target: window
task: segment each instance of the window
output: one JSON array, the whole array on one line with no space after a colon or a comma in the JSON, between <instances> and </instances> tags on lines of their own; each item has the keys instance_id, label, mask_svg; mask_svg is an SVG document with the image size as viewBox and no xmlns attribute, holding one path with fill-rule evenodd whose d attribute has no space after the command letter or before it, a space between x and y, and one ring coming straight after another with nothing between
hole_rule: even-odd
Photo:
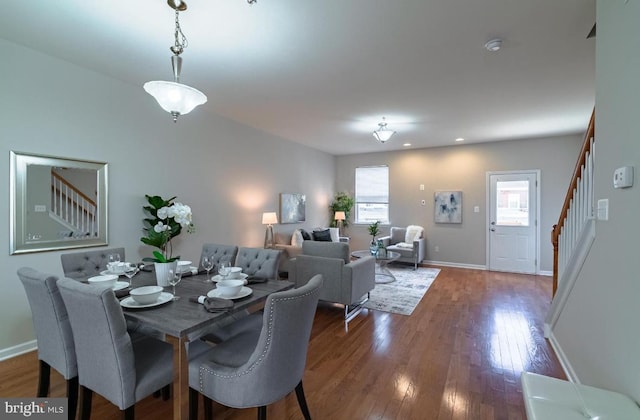
<instances>
[{"instance_id":1,"label":"window","mask_svg":"<svg viewBox=\"0 0 640 420\"><path fill-rule=\"evenodd\" d=\"M355 196L356 206L355 219L356 223L368 224L379 220L383 224L389 224L389 171L387 166L378 166L374 167L362 167L356 168L355 175Z\"/></svg>"}]
</instances>

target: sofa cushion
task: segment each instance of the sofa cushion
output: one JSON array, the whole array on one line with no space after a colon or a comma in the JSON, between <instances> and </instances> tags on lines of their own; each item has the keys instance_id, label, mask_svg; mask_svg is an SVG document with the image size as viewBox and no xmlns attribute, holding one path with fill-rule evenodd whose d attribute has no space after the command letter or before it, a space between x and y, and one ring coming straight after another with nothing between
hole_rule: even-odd
<instances>
[{"instance_id":1,"label":"sofa cushion","mask_svg":"<svg viewBox=\"0 0 640 420\"><path fill-rule=\"evenodd\" d=\"M332 242L331 234L329 229L324 229L326 230L313 231L313 240L318 241L323 241Z\"/></svg>"},{"instance_id":2,"label":"sofa cushion","mask_svg":"<svg viewBox=\"0 0 640 420\"><path fill-rule=\"evenodd\" d=\"M301 247L304 240L302 233L300 229L296 229L293 233L291 239L291 245L297 247Z\"/></svg>"},{"instance_id":3,"label":"sofa cushion","mask_svg":"<svg viewBox=\"0 0 640 420\"><path fill-rule=\"evenodd\" d=\"M305 230L304 229L300 229L300 230L303 240L312 240L311 234Z\"/></svg>"},{"instance_id":4,"label":"sofa cushion","mask_svg":"<svg viewBox=\"0 0 640 420\"><path fill-rule=\"evenodd\" d=\"M421 226L411 225L409 225L406 230L404 241L406 243L412 243L416 240L420 239L422 237L423 229Z\"/></svg>"}]
</instances>

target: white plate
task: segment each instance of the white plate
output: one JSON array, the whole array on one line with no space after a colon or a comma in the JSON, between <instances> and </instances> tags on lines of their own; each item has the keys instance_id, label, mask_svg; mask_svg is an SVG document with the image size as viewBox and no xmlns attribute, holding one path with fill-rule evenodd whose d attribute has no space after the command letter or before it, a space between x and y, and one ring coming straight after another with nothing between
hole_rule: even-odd
<instances>
[{"instance_id":1,"label":"white plate","mask_svg":"<svg viewBox=\"0 0 640 420\"><path fill-rule=\"evenodd\" d=\"M221 296L218 289L214 289L210 290L207 294L208 297L218 297L228 299L239 299L248 296L252 293L252 289L248 287L242 287L242 288L236 296L230 296L232 297L225 296Z\"/></svg>"},{"instance_id":2,"label":"white plate","mask_svg":"<svg viewBox=\"0 0 640 420\"><path fill-rule=\"evenodd\" d=\"M221 275L217 274L219 275L214 275L211 279L212 281L216 283L222 280L223 279ZM246 279L248 278L248 274L242 273L240 273L239 277L235 279L244 279L245 281L245 285L249 283L248 282ZM228 280L232 280L232 278L228 278Z\"/></svg>"},{"instance_id":3,"label":"white plate","mask_svg":"<svg viewBox=\"0 0 640 420\"><path fill-rule=\"evenodd\" d=\"M126 288L129 287L129 283L128 282L120 281L116 281L115 285L111 288L115 291L121 290Z\"/></svg>"},{"instance_id":4,"label":"white plate","mask_svg":"<svg viewBox=\"0 0 640 420\"><path fill-rule=\"evenodd\" d=\"M172 300L173 294L166 292L162 292L156 302L148 304L139 304L130 296L120 301L121 306L127 308L133 309L146 308L157 306L168 302Z\"/></svg>"},{"instance_id":5,"label":"white plate","mask_svg":"<svg viewBox=\"0 0 640 420\"><path fill-rule=\"evenodd\" d=\"M100 275L114 275L123 276L125 275L124 272L120 273L114 273L108 270L105 270L100 272Z\"/></svg>"}]
</instances>

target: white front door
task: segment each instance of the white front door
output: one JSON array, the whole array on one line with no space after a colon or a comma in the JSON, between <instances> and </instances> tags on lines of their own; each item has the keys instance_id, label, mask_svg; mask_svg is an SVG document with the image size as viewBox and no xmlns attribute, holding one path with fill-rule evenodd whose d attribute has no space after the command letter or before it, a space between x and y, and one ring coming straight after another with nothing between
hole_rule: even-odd
<instances>
[{"instance_id":1,"label":"white front door","mask_svg":"<svg viewBox=\"0 0 640 420\"><path fill-rule=\"evenodd\" d=\"M537 266L538 231L537 226L538 192L537 171L526 171L522 172L498 173L489 173L488 179L489 189L488 235L488 260L489 270L535 274Z\"/></svg>"}]
</instances>

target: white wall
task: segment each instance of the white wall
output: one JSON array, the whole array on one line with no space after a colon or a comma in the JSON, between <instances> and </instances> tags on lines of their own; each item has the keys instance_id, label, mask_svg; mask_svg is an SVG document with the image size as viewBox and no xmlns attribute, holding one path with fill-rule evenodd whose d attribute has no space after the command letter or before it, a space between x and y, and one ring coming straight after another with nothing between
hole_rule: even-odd
<instances>
[{"instance_id":1,"label":"white wall","mask_svg":"<svg viewBox=\"0 0 640 420\"><path fill-rule=\"evenodd\" d=\"M640 318L640 277L638 273L638 241L640 230L638 210L640 206L640 128L638 121L640 112L640 2L634 1L597 0L596 79L596 116L595 199L609 198L609 221L598 221L596 225L596 238L586 262L553 332L581 382L622 392L640 402L640 336L637 331ZM635 184L631 189L615 190L612 185L614 168L627 165L635 166Z\"/></svg>"},{"instance_id":2,"label":"white wall","mask_svg":"<svg viewBox=\"0 0 640 420\"><path fill-rule=\"evenodd\" d=\"M427 239L427 260L459 265L486 266L486 171L499 171L541 169L541 213L540 217L541 235L541 271L552 272L552 247L550 241L551 228L557 221L583 139L582 135L478 144L459 145L448 147L359 155L339 156L337 160L337 190L354 192L354 167L373 165L390 165L390 218L391 226L421 225L425 227ZM434 224L434 192L439 190L461 190L463 207L462 224ZM352 247L365 249L370 239L365 225L351 225L348 230L352 238ZM473 206L479 206L480 213L473 213ZM382 228L383 235L388 234L389 230L386 226ZM425 185L425 191L418 190L420 183ZM424 198L426 206L420 205ZM437 244L439 251L434 251Z\"/></svg>"},{"instance_id":3,"label":"white wall","mask_svg":"<svg viewBox=\"0 0 640 420\"><path fill-rule=\"evenodd\" d=\"M231 243L246 246L262 246L265 237L260 215L265 211L278 211L278 193L283 192L299 192L307 194L307 223L314 227L328 224L327 207L334 191L335 158L331 155L274 137L207 112L206 104L175 123L140 86L130 85L20 46L1 40L2 62L0 69L0 173L5 174L0 190L4 205L0 207L0 218L6 221L0 228L0 264L5 274L0 297L0 357L12 352L9 348L34 339L30 311L22 286L15 274L19 267L28 266L61 275L60 251L9 256L9 151L16 151L109 162L109 242L111 246L125 246L127 259L136 260L150 255L152 249L141 245L144 194L174 196L192 207L197 231L191 235L185 233L176 240L178 254L192 260L198 261L202 244L206 242Z\"/></svg>"}]
</instances>

